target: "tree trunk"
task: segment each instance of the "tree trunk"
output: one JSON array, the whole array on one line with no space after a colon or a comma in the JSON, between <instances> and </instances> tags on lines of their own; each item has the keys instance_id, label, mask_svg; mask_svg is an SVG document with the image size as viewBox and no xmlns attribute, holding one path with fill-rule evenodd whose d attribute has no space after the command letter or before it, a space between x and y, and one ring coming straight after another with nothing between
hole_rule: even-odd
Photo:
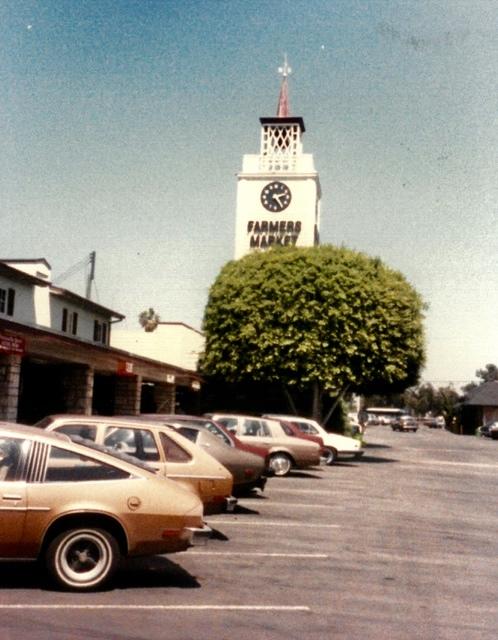
<instances>
[{"instance_id":1,"label":"tree trunk","mask_svg":"<svg viewBox=\"0 0 498 640\"><path fill-rule=\"evenodd\" d=\"M321 391L320 384L316 381L313 385L312 394L313 392L312 401L312 418L317 421L321 423Z\"/></svg>"},{"instance_id":2,"label":"tree trunk","mask_svg":"<svg viewBox=\"0 0 498 640\"><path fill-rule=\"evenodd\" d=\"M341 390L333 404L331 408L328 412L324 419L322 424L325 426L335 410L340 401L342 400L347 391L349 387L349 385L345 385L347 386L342 390Z\"/></svg>"},{"instance_id":3,"label":"tree trunk","mask_svg":"<svg viewBox=\"0 0 498 640\"><path fill-rule=\"evenodd\" d=\"M287 401L290 408L290 410L293 415L297 415L297 410L295 404L291 395L286 386L283 386L283 391Z\"/></svg>"}]
</instances>

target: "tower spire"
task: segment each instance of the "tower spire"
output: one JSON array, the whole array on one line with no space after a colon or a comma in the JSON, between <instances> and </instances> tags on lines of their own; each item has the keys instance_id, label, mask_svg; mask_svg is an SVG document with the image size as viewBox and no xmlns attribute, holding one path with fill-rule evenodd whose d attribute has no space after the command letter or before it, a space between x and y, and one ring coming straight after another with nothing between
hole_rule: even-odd
<instances>
[{"instance_id":1,"label":"tower spire","mask_svg":"<svg viewBox=\"0 0 498 640\"><path fill-rule=\"evenodd\" d=\"M289 117L290 113L289 105L287 77L292 71L288 64L287 59L287 54L284 54L284 65L278 68L278 72L282 75L282 80L279 97L277 111L277 117L281 118Z\"/></svg>"}]
</instances>

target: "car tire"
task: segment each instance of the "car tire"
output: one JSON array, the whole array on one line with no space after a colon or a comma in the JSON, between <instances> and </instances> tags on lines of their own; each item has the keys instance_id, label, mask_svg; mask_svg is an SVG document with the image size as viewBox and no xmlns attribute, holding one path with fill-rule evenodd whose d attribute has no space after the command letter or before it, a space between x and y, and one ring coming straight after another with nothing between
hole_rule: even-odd
<instances>
[{"instance_id":1,"label":"car tire","mask_svg":"<svg viewBox=\"0 0 498 640\"><path fill-rule=\"evenodd\" d=\"M289 455L283 452L279 452L271 455L269 461L268 465L274 476L281 477L288 475L292 467L293 463Z\"/></svg>"},{"instance_id":2,"label":"car tire","mask_svg":"<svg viewBox=\"0 0 498 640\"><path fill-rule=\"evenodd\" d=\"M64 531L55 537L48 546L45 557L45 564L51 578L56 585L66 590L79 591L86 591L99 589L110 581L118 566L120 557L118 544L113 536L103 529L82 527Z\"/></svg>"},{"instance_id":3,"label":"car tire","mask_svg":"<svg viewBox=\"0 0 498 640\"><path fill-rule=\"evenodd\" d=\"M336 462L338 458L338 453L336 449L332 448L326 448L324 451L324 456L325 464L330 466Z\"/></svg>"}]
</instances>

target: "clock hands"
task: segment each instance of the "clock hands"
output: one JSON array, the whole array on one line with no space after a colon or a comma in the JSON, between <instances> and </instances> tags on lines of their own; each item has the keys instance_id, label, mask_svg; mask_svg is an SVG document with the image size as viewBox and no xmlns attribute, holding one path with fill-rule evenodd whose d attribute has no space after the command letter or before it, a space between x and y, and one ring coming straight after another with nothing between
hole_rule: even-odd
<instances>
[{"instance_id":1,"label":"clock hands","mask_svg":"<svg viewBox=\"0 0 498 640\"><path fill-rule=\"evenodd\" d=\"M273 199L276 200L281 208L284 206L281 200L281 198L285 198L287 194L281 193L274 194L276 193L273 194Z\"/></svg>"}]
</instances>

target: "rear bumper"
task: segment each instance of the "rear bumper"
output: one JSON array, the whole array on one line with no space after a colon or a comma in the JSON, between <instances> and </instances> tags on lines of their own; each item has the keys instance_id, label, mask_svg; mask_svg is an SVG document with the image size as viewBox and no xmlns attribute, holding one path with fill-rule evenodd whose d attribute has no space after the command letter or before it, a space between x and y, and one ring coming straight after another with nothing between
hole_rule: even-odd
<instances>
[{"instance_id":1,"label":"rear bumper","mask_svg":"<svg viewBox=\"0 0 498 640\"><path fill-rule=\"evenodd\" d=\"M262 491L264 490L268 477L265 471L265 475L246 483L241 483L234 485L233 490L235 495L238 496L246 494L255 489L259 489Z\"/></svg>"},{"instance_id":2,"label":"rear bumper","mask_svg":"<svg viewBox=\"0 0 498 640\"><path fill-rule=\"evenodd\" d=\"M225 498L224 509L225 512L233 512L238 501L236 497L232 496L230 496Z\"/></svg>"},{"instance_id":3,"label":"rear bumper","mask_svg":"<svg viewBox=\"0 0 498 640\"><path fill-rule=\"evenodd\" d=\"M342 451L338 451L338 457L354 457L358 458L364 455L364 450L362 449L357 449L359 450Z\"/></svg>"},{"instance_id":4,"label":"rear bumper","mask_svg":"<svg viewBox=\"0 0 498 640\"><path fill-rule=\"evenodd\" d=\"M212 534L212 530L209 526L205 525L201 528L190 527L186 529L188 530L190 537L190 546L201 546L206 545L208 540Z\"/></svg>"}]
</instances>

